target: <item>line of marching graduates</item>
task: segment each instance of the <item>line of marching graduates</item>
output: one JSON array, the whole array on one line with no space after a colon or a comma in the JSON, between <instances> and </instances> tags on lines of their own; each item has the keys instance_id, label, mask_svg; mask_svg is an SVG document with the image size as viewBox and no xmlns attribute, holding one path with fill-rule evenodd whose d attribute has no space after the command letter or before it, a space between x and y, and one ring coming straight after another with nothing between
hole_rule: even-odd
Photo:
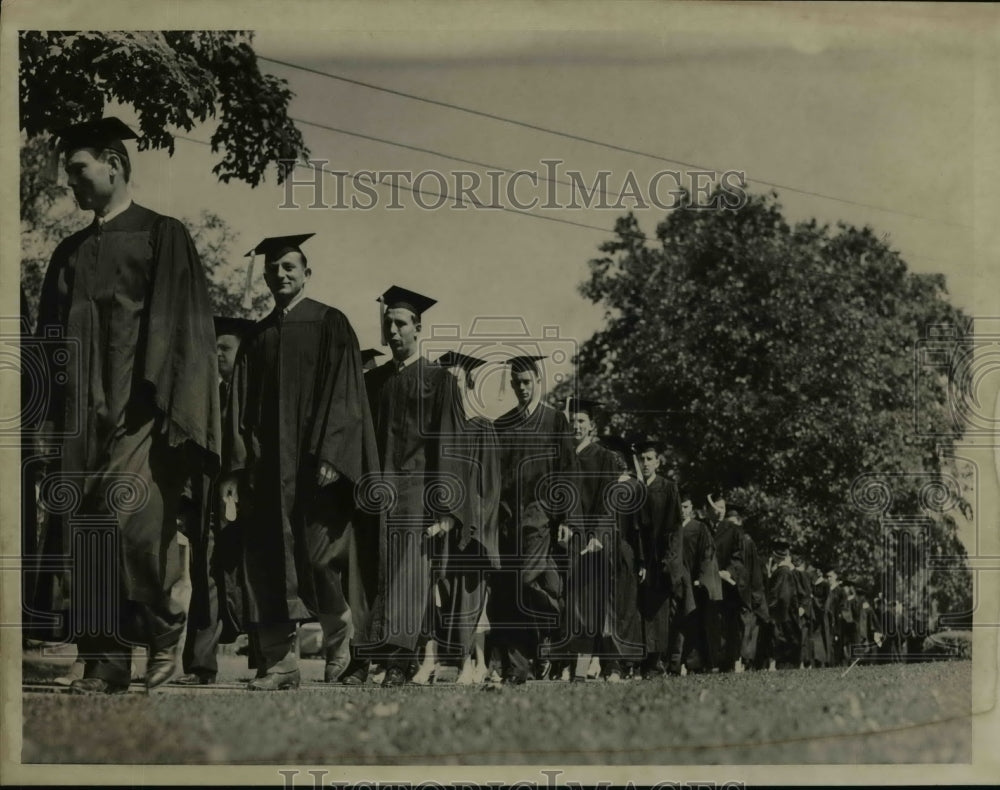
<instances>
[{"instance_id":1,"label":"line of marching graduates","mask_svg":"<svg viewBox=\"0 0 1000 790\"><path fill-rule=\"evenodd\" d=\"M393 358L376 368L374 348L348 362L342 346L354 340L345 318L302 296L308 270L300 246L305 237L284 237L261 244L278 309L260 322L217 320L224 412L232 447L219 489L214 534L221 547L214 562L196 542L196 599L208 604L207 616L191 616L184 654L185 674L175 682L194 685L215 680L217 642L247 623L254 690L296 688L300 680L295 645L297 623L319 620L326 681L360 686L378 673L383 685L486 681L517 684L530 679L647 678L692 672L835 665L887 647L885 628L860 586L839 581L835 572L814 578L785 542L775 540L766 559L742 527L741 515L710 495L700 508L661 472L664 445L648 437L598 438L602 404L570 397L560 410L543 402L542 355L522 355L505 360L518 406L492 422L475 414L475 372L487 361L454 349L431 362L418 352L422 317L435 300L395 286L380 296L383 334ZM289 435L319 452L316 479L295 479L303 449L287 447ZM325 398L322 428L340 439L339 448L315 429L316 392ZM367 407L372 429L347 424ZM358 363L351 384L334 380ZM232 474L250 468L254 487ZM323 352L340 356L330 364L322 361Z\"/></svg>"},{"instance_id":2,"label":"line of marching graduates","mask_svg":"<svg viewBox=\"0 0 1000 790\"><path fill-rule=\"evenodd\" d=\"M342 312L307 295L311 270L302 246L313 234L267 238L248 253L247 299L258 254L275 309L258 322L212 318L207 279L191 236L182 223L133 202L128 141L137 135L117 118L105 118L68 127L57 134L69 184L81 209L94 211L94 221L55 248L41 290L35 336L61 351L43 362L48 397L30 427L40 520L25 517L26 632L75 640L82 670L68 679L71 694L120 694L129 689L132 648L145 645L147 691L171 681L196 685L216 680L218 644L246 633L253 692L299 687L299 625L320 624L325 681L359 686L380 674L382 685L491 679L510 684L551 676L585 680L596 655L608 680L693 669L731 669L742 663L840 663L854 645L880 641L869 610L834 577L810 589L781 547L763 564L734 514L712 499L713 517L702 519L660 470L662 446L648 437L618 442L598 438L599 405L577 399L556 409L545 402L544 354L522 353L503 360L517 406L492 422L476 404L475 372L487 363L470 344L430 361L421 351L422 318L436 300L395 285L377 297L387 361L368 370L352 325ZM72 574L61 563L66 557L85 572Z\"/></svg>"}]
</instances>

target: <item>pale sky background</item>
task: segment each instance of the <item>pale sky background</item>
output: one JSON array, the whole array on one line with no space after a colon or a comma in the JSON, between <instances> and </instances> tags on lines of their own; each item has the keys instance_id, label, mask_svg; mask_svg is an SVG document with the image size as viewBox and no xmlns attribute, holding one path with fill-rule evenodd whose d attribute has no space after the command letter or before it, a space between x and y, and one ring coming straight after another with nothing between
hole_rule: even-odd
<instances>
[{"instance_id":1,"label":"pale sky background","mask_svg":"<svg viewBox=\"0 0 1000 790\"><path fill-rule=\"evenodd\" d=\"M839 200L778 189L788 219L873 225L917 272L945 272L954 303L975 315L994 315L999 282L988 245L993 223L983 223L975 161L997 141L981 135L985 63L972 24L899 24L858 11L821 19L793 5L751 9L699 5L696 14L687 6L657 6L650 25L628 30L398 31L347 30L335 13L309 17L310 28L259 28L254 45L263 69L289 80L293 117L504 167L542 170L541 159L560 158L591 182L598 170L611 170L611 189L618 190L630 170L644 186L656 171L682 167L360 87L272 62L270 58L714 169L746 171L753 192L771 189L754 178L830 196ZM604 309L585 300L577 289L621 209L533 210L537 214L608 229L604 232L498 211L474 209L424 211L402 190L403 211L386 210L390 190L381 187L375 210L308 209L309 191L296 192L300 210L279 210L285 192L272 173L256 190L239 182L220 184L210 172L218 158L207 147L178 139L173 158L162 151L135 154L135 199L161 212L193 218L206 208L226 219L239 240L230 252L237 261L264 236L316 232L305 246L313 271L309 294L346 312L364 347L379 346L376 295L394 283L434 296L440 303L425 315L425 337L449 325L468 335L477 316L520 316L534 338L553 325L562 340L543 349L569 351L601 325ZM479 169L427 154L300 125L313 157L327 159L334 170ZM665 211L655 207L636 211L643 230L651 236ZM568 361L547 367L549 385L572 370ZM489 366L484 388L497 392L501 369ZM201 126L190 135L208 141L212 129ZM649 6L612 4L606 8L639 11ZM333 179L327 178L327 202L333 202ZM512 326L491 321L493 331ZM455 343L445 340L430 355Z\"/></svg>"},{"instance_id":2,"label":"pale sky background","mask_svg":"<svg viewBox=\"0 0 1000 790\"><path fill-rule=\"evenodd\" d=\"M259 55L711 168L744 170L748 176L894 211L890 212L778 189L788 218L872 225L918 272L945 272L956 305L982 315L999 281L984 265L993 260L974 235L973 192L976 108L977 61L971 37L946 33L882 35L804 27L769 34L675 33L558 32L429 34L357 33L321 29L258 32L255 47ZM441 303L426 314L425 325L457 325L466 333L477 315L522 315L533 336L556 324L561 337L582 342L601 324L603 310L581 298L576 288L621 211L602 209L533 212L609 229L607 233L501 212L475 209L424 211L402 190L403 211L388 211L389 189L379 188L380 204L373 210L277 209L285 194L273 176L256 190L239 183L219 184L209 170L216 159L205 147L178 140L175 156L156 151L136 155L136 198L163 212L194 217L202 207L220 214L237 232L236 258L266 235L316 231L305 247L313 269L310 294L347 312L364 347L378 345L376 295L393 282L433 296ZM542 169L540 159L559 158L591 180L599 169L612 170L610 186L620 188L629 169L645 184L656 171L677 166L359 87L263 60L262 68L286 79L295 94L291 116L509 168ZM477 169L429 155L300 125L312 153L336 170ZM636 212L645 233L652 234L665 212L654 207ZM301 190L296 201L307 206L310 192ZM333 179L327 179L327 202L333 202ZM192 134L207 141L208 128ZM754 192L770 188L751 181Z\"/></svg>"}]
</instances>

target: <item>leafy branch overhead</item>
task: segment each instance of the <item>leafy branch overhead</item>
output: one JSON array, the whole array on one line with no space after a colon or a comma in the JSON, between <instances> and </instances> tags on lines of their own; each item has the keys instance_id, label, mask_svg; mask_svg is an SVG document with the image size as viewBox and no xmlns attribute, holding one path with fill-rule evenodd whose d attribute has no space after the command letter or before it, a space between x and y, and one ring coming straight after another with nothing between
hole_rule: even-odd
<instances>
[{"instance_id":1,"label":"leafy branch overhead","mask_svg":"<svg viewBox=\"0 0 1000 790\"><path fill-rule=\"evenodd\" d=\"M235 178L257 187L269 167L284 159L299 160L309 155L302 136L286 113L293 95L285 80L261 72L252 45L253 33L244 31L59 32L27 31L20 32L20 127L30 137L51 132L72 123L101 116L110 101L134 107L139 119L139 149L167 149L172 156L176 140L168 127L188 131L212 118L217 124L211 138L212 151L223 155L212 171L223 183ZM278 182L284 179L284 168L278 168Z\"/></svg>"}]
</instances>

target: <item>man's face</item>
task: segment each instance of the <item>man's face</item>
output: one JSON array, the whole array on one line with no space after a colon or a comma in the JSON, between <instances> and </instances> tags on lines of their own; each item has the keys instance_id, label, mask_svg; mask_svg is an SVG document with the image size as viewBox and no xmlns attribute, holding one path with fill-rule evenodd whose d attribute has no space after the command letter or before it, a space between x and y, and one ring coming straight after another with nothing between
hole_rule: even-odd
<instances>
[{"instance_id":1,"label":"man's face","mask_svg":"<svg viewBox=\"0 0 1000 790\"><path fill-rule=\"evenodd\" d=\"M223 334L218 336L216 346L218 367L220 375L227 383L232 377L236 355L239 347L240 341L238 337L234 335Z\"/></svg>"},{"instance_id":2,"label":"man's face","mask_svg":"<svg viewBox=\"0 0 1000 790\"><path fill-rule=\"evenodd\" d=\"M686 521L694 517L694 510L692 502L689 500L685 500L681 503L682 519Z\"/></svg>"},{"instance_id":3,"label":"man's face","mask_svg":"<svg viewBox=\"0 0 1000 790\"><path fill-rule=\"evenodd\" d=\"M83 210L98 210L107 205L114 191L112 172L115 168L110 163L99 158L99 152L90 148L82 148L68 153L65 169L68 176L68 185L72 190L78 206Z\"/></svg>"},{"instance_id":4,"label":"man's face","mask_svg":"<svg viewBox=\"0 0 1000 790\"><path fill-rule=\"evenodd\" d=\"M571 426L573 431L574 439L579 442L595 433L595 427L589 415L584 412L579 412L571 415Z\"/></svg>"},{"instance_id":5,"label":"man's face","mask_svg":"<svg viewBox=\"0 0 1000 790\"><path fill-rule=\"evenodd\" d=\"M640 458L640 462L644 477L648 479L653 476L659 467L659 456L657 452L651 448L642 452Z\"/></svg>"},{"instance_id":6,"label":"man's face","mask_svg":"<svg viewBox=\"0 0 1000 790\"><path fill-rule=\"evenodd\" d=\"M407 308L392 308L386 311L384 322L385 334L395 359L401 361L410 357L416 349L421 324L415 320L415 315Z\"/></svg>"},{"instance_id":7,"label":"man's face","mask_svg":"<svg viewBox=\"0 0 1000 790\"><path fill-rule=\"evenodd\" d=\"M267 285L279 305L284 305L289 303L302 291L312 271L305 265L300 253L294 250L290 250L276 260L265 262L264 273L264 278Z\"/></svg>"},{"instance_id":8,"label":"man's face","mask_svg":"<svg viewBox=\"0 0 1000 790\"><path fill-rule=\"evenodd\" d=\"M511 377L511 385L520 406L526 406L530 404L540 383L538 378L533 371L527 370L526 371L512 372Z\"/></svg>"}]
</instances>

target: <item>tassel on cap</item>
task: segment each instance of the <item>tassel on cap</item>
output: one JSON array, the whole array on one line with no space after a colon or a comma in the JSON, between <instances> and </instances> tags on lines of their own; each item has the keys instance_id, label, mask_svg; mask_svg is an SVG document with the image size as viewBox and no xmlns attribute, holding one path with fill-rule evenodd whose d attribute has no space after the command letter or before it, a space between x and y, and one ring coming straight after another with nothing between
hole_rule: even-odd
<instances>
[{"instance_id":1,"label":"tassel on cap","mask_svg":"<svg viewBox=\"0 0 1000 790\"><path fill-rule=\"evenodd\" d=\"M242 304L242 309L249 311L252 307L253 301L252 296L253 278L253 274L255 259L256 255L251 255L251 259L246 270L246 276Z\"/></svg>"},{"instance_id":2,"label":"tassel on cap","mask_svg":"<svg viewBox=\"0 0 1000 790\"><path fill-rule=\"evenodd\" d=\"M382 346L389 346L385 323L387 309L385 305L385 300L381 294L378 299L379 309L379 320L381 343Z\"/></svg>"}]
</instances>

